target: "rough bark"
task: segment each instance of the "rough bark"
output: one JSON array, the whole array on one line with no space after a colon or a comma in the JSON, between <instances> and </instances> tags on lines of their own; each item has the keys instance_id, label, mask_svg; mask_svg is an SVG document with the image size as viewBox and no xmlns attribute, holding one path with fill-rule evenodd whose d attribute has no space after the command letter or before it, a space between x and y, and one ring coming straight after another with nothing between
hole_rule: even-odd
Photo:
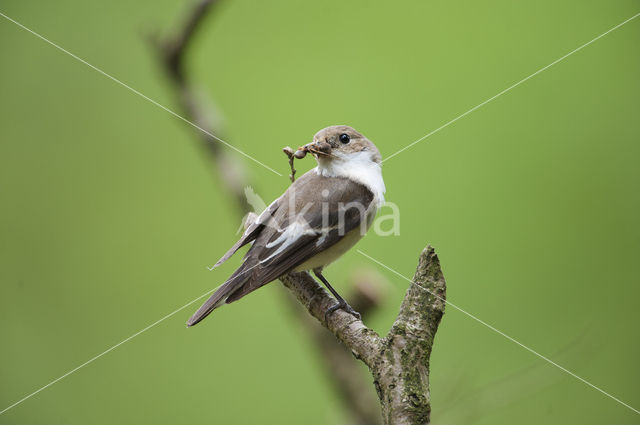
<instances>
[{"instance_id":1,"label":"rough bark","mask_svg":"<svg viewBox=\"0 0 640 425\"><path fill-rule=\"evenodd\" d=\"M383 415L386 424L429 424L431 410L429 380L430 356L436 332L445 308L446 285L437 256L432 247L427 247L421 254L418 266L411 285L408 289L396 320L383 342L378 362L374 370L374 379L381 399Z\"/></svg>"},{"instance_id":2,"label":"rough bark","mask_svg":"<svg viewBox=\"0 0 640 425\"><path fill-rule=\"evenodd\" d=\"M304 329L314 343L314 348L336 393L343 404L351 422L355 425L382 425L381 413L375 391L366 378L366 374L360 368L355 365L357 361L345 346L308 314L307 310L291 295L292 305L296 319ZM368 274L364 276L351 276L350 280L354 282L355 289L346 296L350 305L362 315L363 320L367 319L379 306L384 295L385 289L379 281L379 277Z\"/></svg>"},{"instance_id":3,"label":"rough bark","mask_svg":"<svg viewBox=\"0 0 640 425\"><path fill-rule=\"evenodd\" d=\"M429 361L436 332L445 309L446 285L437 255L429 245L421 254L415 275L408 289L395 322L386 336L382 338L360 320L341 310L331 314L325 323L324 315L328 308L335 304L335 300L308 273L297 273L284 276L281 280L316 319L339 339L354 355L368 366L372 374L381 405L383 420L386 425L422 425L430 423Z\"/></svg>"}]
</instances>

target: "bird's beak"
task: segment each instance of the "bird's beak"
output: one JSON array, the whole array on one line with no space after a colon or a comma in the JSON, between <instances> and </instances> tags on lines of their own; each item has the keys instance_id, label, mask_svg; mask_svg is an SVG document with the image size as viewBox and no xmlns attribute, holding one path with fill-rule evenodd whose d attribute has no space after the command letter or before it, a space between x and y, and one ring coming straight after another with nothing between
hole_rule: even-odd
<instances>
[{"instance_id":1,"label":"bird's beak","mask_svg":"<svg viewBox=\"0 0 640 425\"><path fill-rule=\"evenodd\" d=\"M315 156L328 157L332 157L331 150L331 145L325 142L311 142L299 148L296 154L302 156L310 151ZM297 153L300 152L300 154Z\"/></svg>"}]
</instances>

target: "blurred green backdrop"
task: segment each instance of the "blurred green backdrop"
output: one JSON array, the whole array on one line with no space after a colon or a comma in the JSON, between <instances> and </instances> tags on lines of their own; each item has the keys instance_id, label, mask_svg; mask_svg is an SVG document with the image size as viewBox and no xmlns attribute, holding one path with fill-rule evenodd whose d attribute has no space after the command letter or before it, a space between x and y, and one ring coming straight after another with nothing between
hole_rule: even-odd
<instances>
[{"instance_id":1,"label":"blurred green backdrop","mask_svg":"<svg viewBox=\"0 0 640 425\"><path fill-rule=\"evenodd\" d=\"M408 276L414 271L419 251L429 242L438 250L448 283L448 299L636 408L640 407L639 279L640 237L640 130L637 123L640 104L640 22L638 18L384 164L387 198L401 208L401 236L383 238L370 234L359 248ZM0 18L0 194L2 201L0 228L0 410L221 283L239 262L239 257L211 273L207 269L235 240L239 218L215 180L190 127L6 20ZM215 99L226 119L230 142L285 174L289 168L279 148L306 143L320 127L348 123L370 137L387 156L640 11L638 1L492 1L314 2L228 0L207 23L190 52L190 68L202 91ZM290 314L276 283L218 312L198 327L186 331L184 324L195 304L0 416L0 424L190 424L344 424L344 415L306 336ZM440 424L638 423L638 415L449 307L437 336L432 362L433 421ZM153 30L173 30L188 3L168 1L30 1L2 0L1 11L165 105L174 106L172 94L142 35ZM262 198L269 201L285 190L288 180L242 158ZM407 284L383 270L394 286L384 307L369 322L377 331L387 332ZM370 261L353 251L326 271L327 277L345 292L349 273Z\"/></svg>"}]
</instances>

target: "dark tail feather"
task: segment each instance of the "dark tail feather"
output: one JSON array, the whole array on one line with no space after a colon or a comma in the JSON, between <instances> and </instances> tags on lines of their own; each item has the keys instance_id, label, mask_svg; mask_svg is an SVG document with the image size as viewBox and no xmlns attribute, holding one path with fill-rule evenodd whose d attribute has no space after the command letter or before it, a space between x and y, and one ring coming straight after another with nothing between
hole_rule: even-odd
<instances>
[{"instance_id":1,"label":"dark tail feather","mask_svg":"<svg viewBox=\"0 0 640 425\"><path fill-rule=\"evenodd\" d=\"M210 297L193 315L187 322L187 327L193 326L200 322L214 310L226 302L228 297L229 297L241 288L245 283L251 279L251 273L249 273L250 268L248 268L246 262L221 286L213 293Z\"/></svg>"}]
</instances>

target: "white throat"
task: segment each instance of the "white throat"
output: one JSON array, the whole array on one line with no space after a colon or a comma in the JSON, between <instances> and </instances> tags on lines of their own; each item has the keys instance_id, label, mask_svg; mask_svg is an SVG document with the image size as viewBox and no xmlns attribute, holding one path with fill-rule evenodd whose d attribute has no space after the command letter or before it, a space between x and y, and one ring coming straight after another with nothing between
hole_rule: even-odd
<instances>
[{"instance_id":1,"label":"white throat","mask_svg":"<svg viewBox=\"0 0 640 425\"><path fill-rule=\"evenodd\" d=\"M364 151L360 151L352 154L334 153L336 157L327 159L323 158L318 158L318 165L315 169L317 174L328 177L343 177L348 178L365 186L374 194L374 202L377 207L381 206L384 202L384 194L386 190L382 176L381 165L372 160L370 152Z\"/></svg>"}]
</instances>

